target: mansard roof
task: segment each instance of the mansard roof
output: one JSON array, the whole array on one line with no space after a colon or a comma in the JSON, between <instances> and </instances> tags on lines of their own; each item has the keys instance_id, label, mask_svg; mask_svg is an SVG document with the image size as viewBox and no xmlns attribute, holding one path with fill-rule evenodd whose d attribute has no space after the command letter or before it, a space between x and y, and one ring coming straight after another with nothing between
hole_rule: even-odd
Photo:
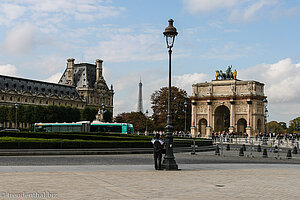
<instances>
[{"instance_id":1,"label":"mansard roof","mask_svg":"<svg viewBox=\"0 0 300 200\"><path fill-rule=\"evenodd\" d=\"M67 96L71 98L75 98L80 96L79 95L75 87L73 86L58 84L47 82L40 81L21 78L8 76L0 75L0 90L4 91L13 90L15 91L25 93L23 92L28 92L32 94L56 95L61 96Z\"/></svg>"},{"instance_id":2,"label":"mansard roof","mask_svg":"<svg viewBox=\"0 0 300 200\"><path fill-rule=\"evenodd\" d=\"M77 87L85 87L94 88L95 90L95 86L100 89L103 90L109 90L109 89L106 82L103 77L101 77L96 86L96 65L94 64L84 63L80 63L78 64L74 64L74 86ZM62 76L59 81L59 84L67 84L67 79L68 73L67 75L67 70L66 68Z\"/></svg>"},{"instance_id":3,"label":"mansard roof","mask_svg":"<svg viewBox=\"0 0 300 200\"><path fill-rule=\"evenodd\" d=\"M87 63L81 63L77 64L74 64L74 83L75 87L87 87L94 88L94 86L96 79L96 65ZM58 83L60 84L66 84L67 78L67 72L66 69Z\"/></svg>"}]
</instances>

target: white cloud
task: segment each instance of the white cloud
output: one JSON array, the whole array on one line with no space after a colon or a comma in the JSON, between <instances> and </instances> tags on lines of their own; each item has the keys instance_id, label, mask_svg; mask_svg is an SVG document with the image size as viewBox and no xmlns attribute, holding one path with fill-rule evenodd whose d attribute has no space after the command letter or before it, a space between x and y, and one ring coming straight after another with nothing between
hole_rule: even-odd
<instances>
[{"instance_id":1,"label":"white cloud","mask_svg":"<svg viewBox=\"0 0 300 200\"><path fill-rule=\"evenodd\" d=\"M266 11L262 11L264 7L268 7L276 5L278 2L278 0L260 0L255 2L254 2L245 8L234 9L231 13L229 17L230 20L235 21L250 21L261 16L258 14L266 15Z\"/></svg>"},{"instance_id":2,"label":"white cloud","mask_svg":"<svg viewBox=\"0 0 300 200\"><path fill-rule=\"evenodd\" d=\"M193 14L200 13L204 13L206 14L219 11L222 16L227 16L230 21L241 22L245 22L260 18L261 17L273 17L274 11L278 12L280 9L281 15L289 15L294 12L294 9L283 9L285 8L278 9L281 5L279 0L253 0L249 1L227 0L183 0L185 8L187 11Z\"/></svg>"},{"instance_id":3,"label":"white cloud","mask_svg":"<svg viewBox=\"0 0 300 200\"><path fill-rule=\"evenodd\" d=\"M5 3L0 5L0 25L2 24L9 25L13 20L17 19L24 14L25 10L25 8L21 6L12 4L7 4Z\"/></svg>"},{"instance_id":4,"label":"white cloud","mask_svg":"<svg viewBox=\"0 0 300 200\"><path fill-rule=\"evenodd\" d=\"M105 60L111 62L125 62L137 60L162 60L166 59L166 58L163 46L164 43L160 41L159 35L157 36L151 34L145 33L134 35L125 34L121 34L115 35L109 40L100 42L95 46L85 51L85 57L90 59L101 56Z\"/></svg>"},{"instance_id":5,"label":"white cloud","mask_svg":"<svg viewBox=\"0 0 300 200\"><path fill-rule=\"evenodd\" d=\"M16 76L17 74L17 69L14 65L8 64L4 65L0 65L0 74L3 75L12 76Z\"/></svg>"},{"instance_id":6,"label":"white cloud","mask_svg":"<svg viewBox=\"0 0 300 200\"><path fill-rule=\"evenodd\" d=\"M237 0L184 0L184 3L186 7L186 9L192 13L203 12L215 11L217 9L226 8L234 6L237 2Z\"/></svg>"},{"instance_id":7,"label":"white cloud","mask_svg":"<svg viewBox=\"0 0 300 200\"><path fill-rule=\"evenodd\" d=\"M36 46L37 42L36 34L38 30L35 26L29 23L25 23L23 24L19 24L7 32L6 37L4 41L3 48L6 53L12 54L27 53L31 52L34 48Z\"/></svg>"},{"instance_id":8,"label":"white cloud","mask_svg":"<svg viewBox=\"0 0 300 200\"><path fill-rule=\"evenodd\" d=\"M65 30L69 25L75 21L93 22L95 21L118 16L126 9L123 7L119 7L111 6L112 2L101 0L59 0L54 2L53 0L42 0L44 1L36 0L1 0L0 9L0 25L3 24L9 27L9 26L13 25L19 21L20 17L26 14L26 19L36 26L42 31L46 33L57 33L62 30Z\"/></svg>"},{"instance_id":9,"label":"white cloud","mask_svg":"<svg viewBox=\"0 0 300 200\"><path fill-rule=\"evenodd\" d=\"M203 82L208 79L208 75L206 74L200 73L202 74L196 73L192 73L194 74L186 74L179 76L174 76L173 79L174 84L173 85L178 87L187 91L188 95L191 95L192 89L192 85L198 83Z\"/></svg>"},{"instance_id":10,"label":"white cloud","mask_svg":"<svg viewBox=\"0 0 300 200\"><path fill-rule=\"evenodd\" d=\"M254 49L253 46L242 46L239 44L234 43L236 42L227 42L227 43L222 46L224 47L214 47L210 49L205 53L200 56L201 58L208 59L206 58L213 59L218 59L231 60L243 57L247 55Z\"/></svg>"},{"instance_id":11,"label":"white cloud","mask_svg":"<svg viewBox=\"0 0 300 200\"><path fill-rule=\"evenodd\" d=\"M55 54L51 54L53 55L40 56L30 64L32 66L33 70L36 70L43 74L49 75L59 71L59 72L63 72L65 70L66 66L67 58L64 57L60 55ZM75 61L76 63L76 60Z\"/></svg>"},{"instance_id":12,"label":"white cloud","mask_svg":"<svg viewBox=\"0 0 300 200\"><path fill-rule=\"evenodd\" d=\"M44 81L54 83L58 83L58 82L62 75L62 73L57 73L55 74L44 80Z\"/></svg>"},{"instance_id":13,"label":"white cloud","mask_svg":"<svg viewBox=\"0 0 300 200\"><path fill-rule=\"evenodd\" d=\"M287 58L279 61L273 64L262 64L249 68L245 70L240 70L238 78L243 80L248 79L256 80L261 82L265 84L265 94L267 95L270 108L270 116L275 120L288 122L294 116L300 115L299 98L300 100L300 75L299 77L300 69L300 63L293 63L291 59Z\"/></svg>"}]
</instances>

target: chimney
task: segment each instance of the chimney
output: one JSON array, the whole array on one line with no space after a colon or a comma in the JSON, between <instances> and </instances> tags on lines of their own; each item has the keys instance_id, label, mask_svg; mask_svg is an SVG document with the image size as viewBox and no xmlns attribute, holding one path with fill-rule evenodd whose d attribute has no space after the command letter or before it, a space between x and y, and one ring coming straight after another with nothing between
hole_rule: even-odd
<instances>
[{"instance_id":1,"label":"chimney","mask_svg":"<svg viewBox=\"0 0 300 200\"><path fill-rule=\"evenodd\" d=\"M102 73L102 69L103 71L102 66L103 60L97 59L96 62L96 82L97 82L101 79L103 78Z\"/></svg>"},{"instance_id":2,"label":"chimney","mask_svg":"<svg viewBox=\"0 0 300 200\"><path fill-rule=\"evenodd\" d=\"M67 59L67 84L72 85L74 85L74 63L75 59L74 58L71 58Z\"/></svg>"}]
</instances>

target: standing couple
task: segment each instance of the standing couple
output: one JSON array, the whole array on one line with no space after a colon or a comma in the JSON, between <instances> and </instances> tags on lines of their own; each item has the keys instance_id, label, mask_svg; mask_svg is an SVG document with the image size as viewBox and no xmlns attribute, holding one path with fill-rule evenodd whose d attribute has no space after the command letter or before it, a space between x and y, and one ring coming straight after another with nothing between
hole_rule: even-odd
<instances>
[{"instance_id":1,"label":"standing couple","mask_svg":"<svg viewBox=\"0 0 300 200\"><path fill-rule=\"evenodd\" d=\"M165 149L164 144L165 144L164 140L161 139L161 135L158 133L156 133L154 138L151 141L153 145L153 149L154 159L155 169L158 170L162 170L161 166L162 154L165 153Z\"/></svg>"}]
</instances>

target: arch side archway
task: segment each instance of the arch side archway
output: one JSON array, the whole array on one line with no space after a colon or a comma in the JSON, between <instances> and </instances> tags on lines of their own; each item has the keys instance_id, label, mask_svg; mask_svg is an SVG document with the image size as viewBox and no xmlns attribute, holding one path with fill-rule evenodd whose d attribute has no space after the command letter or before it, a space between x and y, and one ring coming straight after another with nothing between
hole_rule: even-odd
<instances>
[{"instance_id":1,"label":"arch side archway","mask_svg":"<svg viewBox=\"0 0 300 200\"><path fill-rule=\"evenodd\" d=\"M206 133L207 121L207 120L203 118L201 119L200 119L198 124L199 124L198 130L199 130L201 138L202 137L204 137ZM198 134L199 136L199 133Z\"/></svg>"},{"instance_id":2,"label":"arch side archway","mask_svg":"<svg viewBox=\"0 0 300 200\"><path fill-rule=\"evenodd\" d=\"M246 132L247 122L244 118L240 118L237 122L237 132L238 134L242 134Z\"/></svg>"}]
</instances>

